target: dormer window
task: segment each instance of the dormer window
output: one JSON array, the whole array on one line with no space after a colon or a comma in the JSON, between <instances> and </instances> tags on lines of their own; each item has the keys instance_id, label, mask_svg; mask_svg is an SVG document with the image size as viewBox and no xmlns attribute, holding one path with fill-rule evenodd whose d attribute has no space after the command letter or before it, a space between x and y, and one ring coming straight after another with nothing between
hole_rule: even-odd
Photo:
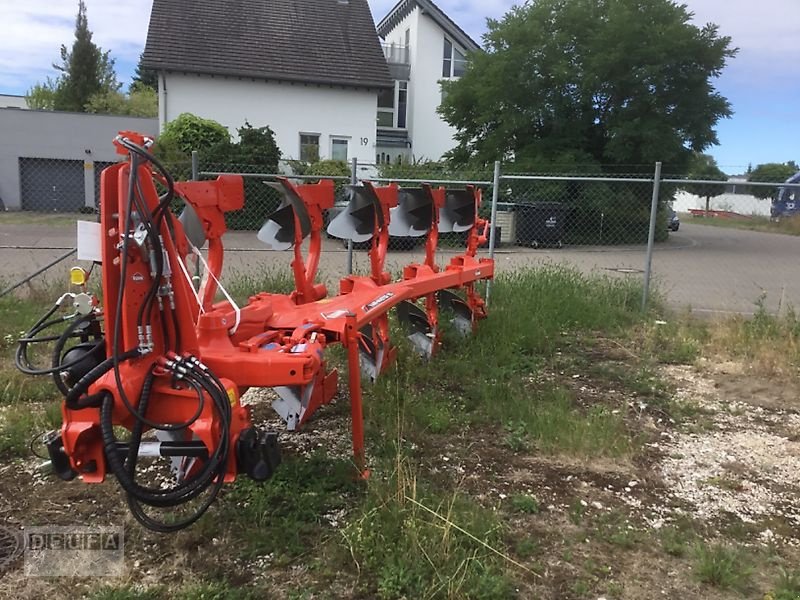
<instances>
[{"instance_id":1,"label":"dormer window","mask_svg":"<svg viewBox=\"0 0 800 600\"><path fill-rule=\"evenodd\" d=\"M449 39L445 38L444 41L442 78L455 78L460 77L464 74L466 65L466 59L463 53L457 48L453 44Z\"/></svg>"}]
</instances>

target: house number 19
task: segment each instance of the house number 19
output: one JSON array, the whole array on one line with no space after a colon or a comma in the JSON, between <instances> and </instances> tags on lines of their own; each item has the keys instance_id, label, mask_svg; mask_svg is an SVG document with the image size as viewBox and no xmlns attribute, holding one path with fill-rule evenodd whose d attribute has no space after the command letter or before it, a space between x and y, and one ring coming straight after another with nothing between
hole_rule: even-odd
<instances>
[{"instance_id":1,"label":"house number 19","mask_svg":"<svg viewBox=\"0 0 800 600\"><path fill-rule=\"evenodd\" d=\"M363 146L367 146L369 141L370 140L366 137L361 137L360 140L361 145Z\"/></svg>"}]
</instances>

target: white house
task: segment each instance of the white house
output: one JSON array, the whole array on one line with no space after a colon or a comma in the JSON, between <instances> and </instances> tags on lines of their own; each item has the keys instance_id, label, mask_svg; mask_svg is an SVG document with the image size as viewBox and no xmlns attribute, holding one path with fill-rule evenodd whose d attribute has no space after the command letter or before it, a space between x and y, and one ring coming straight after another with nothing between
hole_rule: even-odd
<instances>
[{"instance_id":1,"label":"white house","mask_svg":"<svg viewBox=\"0 0 800 600\"><path fill-rule=\"evenodd\" d=\"M479 50L479 45L430 0L400 0L377 25L378 34L383 40L383 47L394 82L394 89L379 93L376 156L378 162L390 162L426 159L437 160L455 145L453 138L455 131L436 112L442 100L440 81L455 79L463 74L467 53Z\"/></svg>"},{"instance_id":2,"label":"white house","mask_svg":"<svg viewBox=\"0 0 800 600\"><path fill-rule=\"evenodd\" d=\"M217 121L228 127L232 134L247 121L254 127L270 125L285 159L358 159L363 162L375 161L377 95L393 86L367 0L277 0L249 2L222 2L215 0L154 0L143 61L143 65L159 73L159 126L186 112Z\"/></svg>"}]
</instances>

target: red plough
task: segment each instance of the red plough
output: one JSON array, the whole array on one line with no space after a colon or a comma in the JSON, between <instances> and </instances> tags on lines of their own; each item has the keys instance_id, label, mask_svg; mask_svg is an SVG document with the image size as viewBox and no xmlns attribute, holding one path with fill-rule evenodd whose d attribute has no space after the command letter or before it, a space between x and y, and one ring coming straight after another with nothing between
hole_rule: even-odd
<instances>
[{"instance_id":1,"label":"red plough","mask_svg":"<svg viewBox=\"0 0 800 600\"><path fill-rule=\"evenodd\" d=\"M294 291L288 295L258 292L239 308L221 286L225 213L243 207L243 182L239 176L222 176L213 181L175 183L148 150L150 139L124 131L114 142L126 161L108 168L102 173L100 216L103 303L86 291L68 296L76 310L70 318L51 319L59 303L21 340L17 363L26 373L50 373L64 395L62 428L48 437L47 446L55 472L64 479L79 477L89 483L102 481L110 471L125 491L134 517L156 531L173 531L191 524L210 506L221 486L242 472L257 480L268 480L280 462L276 433L257 429L241 397L249 387L272 388L277 394L272 406L291 431L299 428L336 394L338 373L325 363L326 346L340 343L347 351L354 459L359 473L366 477L361 372L373 380L390 367L396 354L389 337L389 312L395 306L419 352L430 357L440 348L440 307L452 315L457 331L468 334L487 313L474 283L493 277L494 262L476 257L477 247L485 241L488 223L479 217L480 191L471 187L464 190L363 185L352 188L350 205L329 224L329 234L358 242L370 241L370 275L343 277L338 295L332 296L316 279L322 246L323 211L333 206L335 188L330 180L298 186L283 178L273 185L283 194L283 202L257 234L273 250L293 250ZM425 262L404 267L402 280L392 281L384 266L390 235L427 236ZM140 457L168 457L175 480L160 487L141 480ZM435 258L439 232L464 232L467 248L440 270ZM51 368L36 369L28 358L28 346L40 340L57 340ZM152 517L153 509L173 509L193 500L192 511L182 519L165 522ZM202 286L196 291L185 264L191 255L206 264ZM70 323L60 337L41 333L65 319ZM176 218L170 208L176 197L186 202L182 215ZM124 441L117 438L120 426L131 433ZM197 250L207 242L207 259ZM214 302L220 291L227 299Z\"/></svg>"}]
</instances>

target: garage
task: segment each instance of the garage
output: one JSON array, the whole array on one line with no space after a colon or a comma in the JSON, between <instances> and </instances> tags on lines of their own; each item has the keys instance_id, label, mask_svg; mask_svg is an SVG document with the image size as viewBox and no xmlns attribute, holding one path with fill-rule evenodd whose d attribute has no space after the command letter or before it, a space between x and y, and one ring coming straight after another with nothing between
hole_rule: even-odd
<instances>
[{"instance_id":1,"label":"garage","mask_svg":"<svg viewBox=\"0 0 800 600\"><path fill-rule=\"evenodd\" d=\"M23 210L45 212L79 212L85 205L84 162L80 160L48 159L19 157L21 206Z\"/></svg>"}]
</instances>

